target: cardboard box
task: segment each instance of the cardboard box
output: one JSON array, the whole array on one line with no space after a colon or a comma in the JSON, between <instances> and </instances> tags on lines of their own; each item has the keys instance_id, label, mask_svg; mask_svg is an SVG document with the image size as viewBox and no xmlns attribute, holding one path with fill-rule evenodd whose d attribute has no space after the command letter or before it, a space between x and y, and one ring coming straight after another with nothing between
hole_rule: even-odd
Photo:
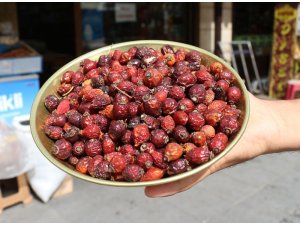
<instances>
[{"instance_id":1,"label":"cardboard box","mask_svg":"<svg viewBox=\"0 0 300 225\"><path fill-rule=\"evenodd\" d=\"M16 76L4 78L0 78L0 119L6 123L12 126L14 121L19 118L21 118L25 115L29 115L35 97L39 90L39 76L35 74L31 75L21 76Z\"/></svg>"},{"instance_id":2,"label":"cardboard box","mask_svg":"<svg viewBox=\"0 0 300 225\"><path fill-rule=\"evenodd\" d=\"M21 46L21 48L15 49L9 52L4 53L0 54L0 77L7 76L24 74L41 73L42 71L42 56L29 46L23 42L20 42Z\"/></svg>"}]
</instances>

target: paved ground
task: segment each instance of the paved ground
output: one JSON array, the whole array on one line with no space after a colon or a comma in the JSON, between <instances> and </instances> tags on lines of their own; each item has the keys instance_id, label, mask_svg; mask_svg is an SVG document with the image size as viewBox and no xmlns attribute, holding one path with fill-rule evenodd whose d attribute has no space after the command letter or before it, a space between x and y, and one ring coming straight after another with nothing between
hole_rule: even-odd
<instances>
[{"instance_id":1,"label":"paved ground","mask_svg":"<svg viewBox=\"0 0 300 225\"><path fill-rule=\"evenodd\" d=\"M58 199L53 199L45 205L36 198L32 204L25 207L21 204L5 209L0 216L0 222L300 222L300 152L264 156L238 166L220 172L211 176L195 187L183 193L171 197L154 199L145 197L142 188L116 188L101 186L74 179L74 192Z\"/></svg>"}]
</instances>

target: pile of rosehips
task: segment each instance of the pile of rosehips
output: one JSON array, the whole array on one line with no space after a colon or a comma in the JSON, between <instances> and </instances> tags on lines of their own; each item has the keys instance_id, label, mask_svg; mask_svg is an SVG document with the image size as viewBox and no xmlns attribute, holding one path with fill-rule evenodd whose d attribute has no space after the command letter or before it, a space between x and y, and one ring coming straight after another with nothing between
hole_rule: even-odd
<instances>
[{"instance_id":1,"label":"pile of rosehips","mask_svg":"<svg viewBox=\"0 0 300 225\"><path fill-rule=\"evenodd\" d=\"M79 71L65 71L60 80L61 84L57 88L58 97L54 95L50 95L45 98L45 105L50 113L47 117L44 124L44 131L48 137L55 141L51 151L54 156L71 164L79 172L97 178L118 181L127 181L134 182L155 180L182 173L207 162L226 148L230 136L239 131L241 123L241 111L238 107L241 96L241 91L237 86L237 81L231 72L218 62L213 62L207 67L200 63L202 58L201 53L180 48L176 50L171 46L165 45L158 51L144 46L140 47L132 47L126 51L115 50L107 55L101 55L97 61L86 59L81 62Z\"/></svg>"}]
</instances>

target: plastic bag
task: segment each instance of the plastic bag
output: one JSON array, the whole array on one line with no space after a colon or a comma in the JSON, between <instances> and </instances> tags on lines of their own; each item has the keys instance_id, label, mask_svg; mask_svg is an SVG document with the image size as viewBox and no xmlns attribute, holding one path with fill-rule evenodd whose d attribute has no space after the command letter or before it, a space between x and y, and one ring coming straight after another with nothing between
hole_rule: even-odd
<instances>
[{"instance_id":1,"label":"plastic bag","mask_svg":"<svg viewBox=\"0 0 300 225\"><path fill-rule=\"evenodd\" d=\"M36 145L31 134L30 129L29 123L26 123L26 121L29 121L29 115L24 116L16 117L13 122L14 127L19 131L22 137L21 138L25 147L29 153L32 161L33 166L27 173L28 180L30 185L32 189L35 193L43 202L47 202L51 197L56 190L60 185L66 176L66 173L62 171L55 166L46 159L39 150Z\"/></svg>"},{"instance_id":2,"label":"plastic bag","mask_svg":"<svg viewBox=\"0 0 300 225\"><path fill-rule=\"evenodd\" d=\"M13 127L9 126L2 121L0 121L0 180L4 179L8 179L16 177L28 171L33 168L32 160L30 157L30 151L25 147L19 131Z\"/></svg>"}]
</instances>

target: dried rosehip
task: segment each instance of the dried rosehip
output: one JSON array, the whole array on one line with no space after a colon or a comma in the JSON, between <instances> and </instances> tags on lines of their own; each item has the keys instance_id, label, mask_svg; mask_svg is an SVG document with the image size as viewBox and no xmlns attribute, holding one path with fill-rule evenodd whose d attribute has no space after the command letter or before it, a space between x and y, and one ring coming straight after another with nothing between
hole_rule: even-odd
<instances>
[{"instance_id":1,"label":"dried rosehip","mask_svg":"<svg viewBox=\"0 0 300 225\"><path fill-rule=\"evenodd\" d=\"M76 156L80 156L84 154L84 145L85 145L83 141L77 141L73 144L72 149L72 153Z\"/></svg>"},{"instance_id":2,"label":"dried rosehip","mask_svg":"<svg viewBox=\"0 0 300 225\"><path fill-rule=\"evenodd\" d=\"M176 143L168 143L165 148L164 154L168 162L171 161L177 160L178 159L182 156L183 152L183 150L182 146Z\"/></svg>"},{"instance_id":3,"label":"dried rosehip","mask_svg":"<svg viewBox=\"0 0 300 225\"><path fill-rule=\"evenodd\" d=\"M152 88L158 86L162 83L163 76L157 69L153 68L148 68L145 72L145 77L144 75L143 83L150 88Z\"/></svg>"},{"instance_id":4,"label":"dried rosehip","mask_svg":"<svg viewBox=\"0 0 300 225\"><path fill-rule=\"evenodd\" d=\"M77 73L73 73L71 78L72 80L71 82L72 86L77 86L81 84L84 80L84 75L80 72L75 72Z\"/></svg>"},{"instance_id":5,"label":"dried rosehip","mask_svg":"<svg viewBox=\"0 0 300 225\"><path fill-rule=\"evenodd\" d=\"M76 165L76 170L81 173L84 174L85 174L89 171L88 170L89 163L92 158L93 157L87 156L80 158L77 164Z\"/></svg>"},{"instance_id":6,"label":"dried rosehip","mask_svg":"<svg viewBox=\"0 0 300 225\"><path fill-rule=\"evenodd\" d=\"M140 181L149 181L161 179L164 175L164 170L161 169L153 166L149 168L143 176Z\"/></svg>"},{"instance_id":7,"label":"dried rosehip","mask_svg":"<svg viewBox=\"0 0 300 225\"><path fill-rule=\"evenodd\" d=\"M235 103L239 101L241 97L241 91L238 87L234 86L230 87L229 87L227 91L227 97L229 102L231 103Z\"/></svg>"},{"instance_id":8,"label":"dried rosehip","mask_svg":"<svg viewBox=\"0 0 300 225\"><path fill-rule=\"evenodd\" d=\"M203 103L203 102L205 99L206 92L205 87L201 84L196 84L192 86L189 90L189 96L191 100L195 103Z\"/></svg>"},{"instance_id":9,"label":"dried rosehip","mask_svg":"<svg viewBox=\"0 0 300 225\"><path fill-rule=\"evenodd\" d=\"M216 154L217 154L223 151L226 147L228 143L228 139L227 135L221 132L220 132L216 134L214 138L213 137L210 143L209 142L209 147L211 151L212 151Z\"/></svg>"},{"instance_id":10,"label":"dried rosehip","mask_svg":"<svg viewBox=\"0 0 300 225\"><path fill-rule=\"evenodd\" d=\"M192 71L196 71L200 70L200 67L201 65L199 61L192 61L194 62L190 62L188 65L191 70Z\"/></svg>"},{"instance_id":11,"label":"dried rosehip","mask_svg":"<svg viewBox=\"0 0 300 225\"><path fill-rule=\"evenodd\" d=\"M74 126L70 126L72 127L66 131L63 136L66 140L72 143L77 142L75 141L79 140L80 136L80 129Z\"/></svg>"},{"instance_id":12,"label":"dried rosehip","mask_svg":"<svg viewBox=\"0 0 300 225\"><path fill-rule=\"evenodd\" d=\"M142 114L140 118L148 127L148 128L152 130L153 129L158 129L161 123L160 120L155 118L155 117L147 115L148 114Z\"/></svg>"},{"instance_id":13,"label":"dried rosehip","mask_svg":"<svg viewBox=\"0 0 300 225\"><path fill-rule=\"evenodd\" d=\"M125 157L122 155L117 155L113 157L110 161L110 162L109 166L112 172L115 173L121 173L125 168L127 164L126 161Z\"/></svg>"},{"instance_id":14,"label":"dried rosehip","mask_svg":"<svg viewBox=\"0 0 300 225\"><path fill-rule=\"evenodd\" d=\"M81 135L90 139L97 139L99 138L101 133L102 133L100 127L96 125L92 124L94 125L90 125L86 127L82 130L80 132Z\"/></svg>"},{"instance_id":15,"label":"dried rosehip","mask_svg":"<svg viewBox=\"0 0 300 225\"><path fill-rule=\"evenodd\" d=\"M69 100L65 99L63 99L59 104L57 107L56 113L59 115L61 115L67 113L70 109L70 104Z\"/></svg>"},{"instance_id":16,"label":"dried rosehip","mask_svg":"<svg viewBox=\"0 0 300 225\"><path fill-rule=\"evenodd\" d=\"M182 111L185 111L186 113L190 113L195 109L195 105L194 104L192 100L191 102L191 100L187 98L185 98L181 99L178 103L178 109Z\"/></svg>"},{"instance_id":17,"label":"dried rosehip","mask_svg":"<svg viewBox=\"0 0 300 225\"><path fill-rule=\"evenodd\" d=\"M178 49L175 53L175 57L176 61L184 61L186 56L186 50L182 48Z\"/></svg>"},{"instance_id":18,"label":"dried rosehip","mask_svg":"<svg viewBox=\"0 0 300 225\"><path fill-rule=\"evenodd\" d=\"M176 83L182 86L187 87L192 86L197 83L197 78L191 73L185 73L187 74L180 75L177 79Z\"/></svg>"},{"instance_id":19,"label":"dried rosehip","mask_svg":"<svg viewBox=\"0 0 300 225\"><path fill-rule=\"evenodd\" d=\"M154 95L158 100L158 101L162 103L163 102L165 101L168 95L168 91L164 90L159 90L161 91L157 91Z\"/></svg>"},{"instance_id":20,"label":"dried rosehip","mask_svg":"<svg viewBox=\"0 0 300 225\"><path fill-rule=\"evenodd\" d=\"M137 147L141 145L142 143L147 142L150 138L150 133L147 125L145 124L138 124L135 128L134 126L133 132L134 146Z\"/></svg>"},{"instance_id":21,"label":"dried rosehip","mask_svg":"<svg viewBox=\"0 0 300 225\"><path fill-rule=\"evenodd\" d=\"M207 69L204 65L200 65L200 69L199 70L195 72L195 77L196 75L197 79L200 83L204 83L205 81L209 81L214 80L213 76L209 73Z\"/></svg>"},{"instance_id":22,"label":"dried rosehip","mask_svg":"<svg viewBox=\"0 0 300 225\"><path fill-rule=\"evenodd\" d=\"M126 166L122 173L123 176L125 180L131 182L135 182L140 181L140 180L144 174L144 170L139 166L134 164L130 164Z\"/></svg>"},{"instance_id":23,"label":"dried rosehip","mask_svg":"<svg viewBox=\"0 0 300 225\"><path fill-rule=\"evenodd\" d=\"M102 148L101 143L98 139L89 139L85 144L84 148L86 155L93 157L100 154L102 152Z\"/></svg>"},{"instance_id":24,"label":"dried rosehip","mask_svg":"<svg viewBox=\"0 0 300 225\"><path fill-rule=\"evenodd\" d=\"M226 101L227 98L226 93L222 87L218 86L215 86L211 89L214 91L215 95L215 99L217 100L221 100Z\"/></svg>"},{"instance_id":25,"label":"dried rosehip","mask_svg":"<svg viewBox=\"0 0 300 225\"><path fill-rule=\"evenodd\" d=\"M176 61L175 56L174 54L166 54L165 53L164 58L166 61L167 65L171 66L175 64Z\"/></svg>"},{"instance_id":26,"label":"dried rosehip","mask_svg":"<svg viewBox=\"0 0 300 225\"><path fill-rule=\"evenodd\" d=\"M229 86L229 82L225 80L221 79L223 80L219 80L216 82L216 86L218 86L222 88L225 92L228 90Z\"/></svg>"},{"instance_id":27,"label":"dried rosehip","mask_svg":"<svg viewBox=\"0 0 300 225\"><path fill-rule=\"evenodd\" d=\"M215 135L215 128L213 126L209 125L204 125L201 129L200 131L204 132L206 136L207 139L213 138Z\"/></svg>"},{"instance_id":28,"label":"dried rosehip","mask_svg":"<svg viewBox=\"0 0 300 225\"><path fill-rule=\"evenodd\" d=\"M162 118L161 121L161 128L168 134L172 132L175 127L175 123L173 119L170 115L166 115L168 116Z\"/></svg>"},{"instance_id":29,"label":"dried rosehip","mask_svg":"<svg viewBox=\"0 0 300 225\"><path fill-rule=\"evenodd\" d=\"M161 52L163 55L170 54L174 54L175 53L173 47L169 45L165 45L161 48Z\"/></svg>"},{"instance_id":30,"label":"dried rosehip","mask_svg":"<svg viewBox=\"0 0 300 225\"><path fill-rule=\"evenodd\" d=\"M72 92L65 97L69 100L70 104L70 108L72 109L76 109L76 110L78 109L80 104L79 96L76 92Z\"/></svg>"},{"instance_id":31,"label":"dried rosehip","mask_svg":"<svg viewBox=\"0 0 300 225\"><path fill-rule=\"evenodd\" d=\"M158 117L157 116L161 115L162 110L161 109L161 103L155 96L147 94L143 98L143 104L145 112L146 113L149 115Z\"/></svg>"},{"instance_id":32,"label":"dried rosehip","mask_svg":"<svg viewBox=\"0 0 300 225\"><path fill-rule=\"evenodd\" d=\"M60 79L61 84L62 83L66 83L67 84L71 83L72 79L72 75L75 73L72 71L66 71L62 76Z\"/></svg>"},{"instance_id":33,"label":"dried rosehip","mask_svg":"<svg viewBox=\"0 0 300 225\"><path fill-rule=\"evenodd\" d=\"M188 123L190 127L191 128L195 131L199 131L204 124L205 124L205 120L203 116L201 116L203 115L197 112L191 112L190 114L189 112L188 119Z\"/></svg>"},{"instance_id":34,"label":"dried rosehip","mask_svg":"<svg viewBox=\"0 0 300 225\"><path fill-rule=\"evenodd\" d=\"M83 68L84 73L86 73L91 70L96 68L97 66L97 62L93 61L89 59L84 59L80 64L81 68L82 66Z\"/></svg>"},{"instance_id":35,"label":"dried rosehip","mask_svg":"<svg viewBox=\"0 0 300 225\"><path fill-rule=\"evenodd\" d=\"M59 159L64 160L70 157L72 152L72 144L64 139L60 139L55 142L51 149L51 153L56 157Z\"/></svg>"},{"instance_id":36,"label":"dried rosehip","mask_svg":"<svg viewBox=\"0 0 300 225\"><path fill-rule=\"evenodd\" d=\"M100 88L105 85L105 82L103 76L99 75L97 76L93 76L91 79L91 84L93 88Z\"/></svg>"},{"instance_id":37,"label":"dried rosehip","mask_svg":"<svg viewBox=\"0 0 300 225\"><path fill-rule=\"evenodd\" d=\"M126 144L120 147L118 152L122 153L124 155L128 154L130 155L134 155L138 152L137 151L131 144Z\"/></svg>"},{"instance_id":38,"label":"dried rosehip","mask_svg":"<svg viewBox=\"0 0 300 225\"><path fill-rule=\"evenodd\" d=\"M45 120L45 125L59 126L62 127L65 125L66 121L66 116L64 115L53 115L51 114L47 116Z\"/></svg>"},{"instance_id":39,"label":"dried rosehip","mask_svg":"<svg viewBox=\"0 0 300 225\"><path fill-rule=\"evenodd\" d=\"M188 161L185 159L178 159L174 161L173 161L168 164L167 173L167 174L171 176L174 175L182 173L187 171L191 169L191 167L189 165Z\"/></svg>"},{"instance_id":40,"label":"dried rosehip","mask_svg":"<svg viewBox=\"0 0 300 225\"><path fill-rule=\"evenodd\" d=\"M195 144L188 142L189 143L185 143L181 146L183 147L183 152L186 153L193 149L197 147Z\"/></svg>"},{"instance_id":41,"label":"dried rosehip","mask_svg":"<svg viewBox=\"0 0 300 225\"><path fill-rule=\"evenodd\" d=\"M165 115L172 114L177 110L178 104L176 100L171 98L167 98L162 104L162 108L163 112Z\"/></svg>"},{"instance_id":42,"label":"dried rosehip","mask_svg":"<svg viewBox=\"0 0 300 225\"><path fill-rule=\"evenodd\" d=\"M193 132L191 135L191 140L196 146L200 146L199 147L204 145L206 141L206 136L204 132L200 131L196 132Z\"/></svg>"},{"instance_id":43,"label":"dried rosehip","mask_svg":"<svg viewBox=\"0 0 300 225\"><path fill-rule=\"evenodd\" d=\"M143 96L144 96L149 93L150 93L150 89L146 86L142 85L139 86L138 85L134 91L133 96L136 101L142 101Z\"/></svg>"},{"instance_id":44,"label":"dried rosehip","mask_svg":"<svg viewBox=\"0 0 300 225\"><path fill-rule=\"evenodd\" d=\"M101 72L100 69L96 68L97 69L93 69L89 71L89 72L85 74L85 79L91 79L95 77L98 77L99 76ZM85 86L85 82L87 81L84 81L82 85Z\"/></svg>"},{"instance_id":45,"label":"dried rosehip","mask_svg":"<svg viewBox=\"0 0 300 225\"><path fill-rule=\"evenodd\" d=\"M206 91L205 98L203 102L205 105L208 105L212 103L215 98L215 94L213 90L210 88L207 90Z\"/></svg>"},{"instance_id":46,"label":"dried rosehip","mask_svg":"<svg viewBox=\"0 0 300 225\"><path fill-rule=\"evenodd\" d=\"M206 124L210 125L214 127L220 122L222 115L223 114L219 111L215 110L207 110L204 115L205 120Z\"/></svg>"},{"instance_id":47,"label":"dried rosehip","mask_svg":"<svg viewBox=\"0 0 300 225\"><path fill-rule=\"evenodd\" d=\"M238 132L239 128L240 128L240 124L237 118L238 117L230 116L224 116L220 121L220 128L221 132L226 133L224 134L230 135L235 133Z\"/></svg>"},{"instance_id":48,"label":"dried rosehip","mask_svg":"<svg viewBox=\"0 0 300 225\"><path fill-rule=\"evenodd\" d=\"M162 169L163 169L167 168L167 164L164 158L163 152L161 151L153 151L150 153L153 159L153 161L154 165Z\"/></svg>"},{"instance_id":49,"label":"dried rosehip","mask_svg":"<svg viewBox=\"0 0 300 225\"><path fill-rule=\"evenodd\" d=\"M147 153L143 152L145 153L140 153L137 157L137 165L138 165L144 169L146 172L151 166L152 168L153 163L153 159L151 155L148 153Z\"/></svg>"},{"instance_id":50,"label":"dried rosehip","mask_svg":"<svg viewBox=\"0 0 300 225\"><path fill-rule=\"evenodd\" d=\"M99 113L105 116L110 119L114 119L113 114L113 105L111 104L109 105L107 105L103 110L99 111Z\"/></svg>"},{"instance_id":51,"label":"dried rosehip","mask_svg":"<svg viewBox=\"0 0 300 225\"><path fill-rule=\"evenodd\" d=\"M68 163L72 165L72 166L76 166L76 165L79 161L79 159L78 158L74 156L70 156L68 159Z\"/></svg>"},{"instance_id":52,"label":"dried rosehip","mask_svg":"<svg viewBox=\"0 0 300 225\"><path fill-rule=\"evenodd\" d=\"M201 103L195 106L195 111L197 111L202 114L204 114L205 113L207 109L207 105L203 103Z\"/></svg>"},{"instance_id":53,"label":"dried rosehip","mask_svg":"<svg viewBox=\"0 0 300 225\"><path fill-rule=\"evenodd\" d=\"M186 97L185 92L185 88L183 87L181 87L177 85L176 85L174 86L170 89L170 90L168 94L168 97L172 98L178 101L179 100L180 100Z\"/></svg>"},{"instance_id":54,"label":"dried rosehip","mask_svg":"<svg viewBox=\"0 0 300 225\"><path fill-rule=\"evenodd\" d=\"M210 104L208 106L208 110L210 110L223 111L227 105L227 102L220 100L215 100Z\"/></svg>"},{"instance_id":55,"label":"dried rosehip","mask_svg":"<svg viewBox=\"0 0 300 225\"><path fill-rule=\"evenodd\" d=\"M195 51L191 51L187 53L186 56L186 61L191 62L198 61L196 62L201 62L201 54L199 52Z\"/></svg>"},{"instance_id":56,"label":"dried rosehip","mask_svg":"<svg viewBox=\"0 0 300 225\"><path fill-rule=\"evenodd\" d=\"M58 140L62 138L63 136L63 129L61 127L55 126L47 125L44 127L44 131L46 135L50 138L54 140Z\"/></svg>"},{"instance_id":57,"label":"dried rosehip","mask_svg":"<svg viewBox=\"0 0 300 225\"><path fill-rule=\"evenodd\" d=\"M107 105L111 104L111 99L109 95L107 94L103 94L99 96L95 96L92 100L91 103L91 108L96 109L100 109L100 110L104 109Z\"/></svg>"},{"instance_id":58,"label":"dried rosehip","mask_svg":"<svg viewBox=\"0 0 300 225\"><path fill-rule=\"evenodd\" d=\"M176 111L173 115L173 119L176 125L183 125L183 126L187 124L188 120L188 114L186 112L182 111Z\"/></svg>"},{"instance_id":59,"label":"dried rosehip","mask_svg":"<svg viewBox=\"0 0 300 225\"><path fill-rule=\"evenodd\" d=\"M68 93L72 90L73 86L71 84L63 83L64 84L60 84L57 89L57 93L62 96L66 95Z\"/></svg>"},{"instance_id":60,"label":"dried rosehip","mask_svg":"<svg viewBox=\"0 0 300 225\"><path fill-rule=\"evenodd\" d=\"M91 170L91 171L94 176L94 177L107 180L111 178L111 170L109 164L109 162L104 160L99 162L98 162L93 170Z\"/></svg>"},{"instance_id":61,"label":"dried rosehip","mask_svg":"<svg viewBox=\"0 0 300 225\"><path fill-rule=\"evenodd\" d=\"M224 70L220 73L219 78L222 79L223 79L229 82L232 82L234 80L234 76L233 75L230 71L226 70Z\"/></svg>"},{"instance_id":62,"label":"dried rosehip","mask_svg":"<svg viewBox=\"0 0 300 225\"><path fill-rule=\"evenodd\" d=\"M150 154L154 151L156 151L156 148L154 144L152 143L143 143L140 147L140 151L143 152L150 153Z\"/></svg>"},{"instance_id":63,"label":"dried rosehip","mask_svg":"<svg viewBox=\"0 0 300 225\"><path fill-rule=\"evenodd\" d=\"M109 127L108 133L110 137L113 141L117 141L120 140L125 133L127 128L127 124L122 120L112 120Z\"/></svg>"},{"instance_id":64,"label":"dried rosehip","mask_svg":"<svg viewBox=\"0 0 300 225\"><path fill-rule=\"evenodd\" d=\"M223 65L221 63L217 62L213 62L210 66L210 71L214 74L220 74L223 70Z\"/></svg>"},{"instance_id":65,"label":"dried rosehip","mask_svg":"<svg viewBox=\"0 0 300 225\"><path fill-rule=\"evenodd\" d=\"M114 102L113 107L113 115L115 119L120 119L118 120L125 119L128 117L128 104L124 103L122 103Z\"/></svg>"},{"instance_id":66,"label":"dried rosehip","mask_svg":"<svg viewBox=\"0 0 300 225\"><path fill-rule=\"evenodd\" d=\"M51 112L57 108L59 104L59 99L54 95L48 95L45 99L45 103L44 103L46 108L47 108L49 112Z\"/></svg>"},{"instance_id":67,"label":"dried rosehip","mask_svg":"<svg viewBox=\"0 0 300 225\"><path fill-rule=\"evenodd\" d=\"M87 169L89 174L93 177L99 178L98 170L97 168L101 161L102 163L103 159L103 156L99 155L94 156L91 160L90 158Z\"/></svg>"},{"instance_id":68,"label":"dried rosehip","mask_svg":"<svg viewBox=\"0 0 300 225\"><path fill-rule=\"evenodd\" d=\"M169 142L169 138L165 131L161 129L158 129L151 131L151 138L150 138L152 143L158 148L162 148L163 147Z\"/></svg>"},{"instance_id":69,"label":"dried rosehip","mask_svg":"<svg viewBox=\"0 0 300 225\"><path fill-rule=\"evenodd\" d=\"M109 136L107 133L103 135L102 146L103 153L106 154L110 153L115 151L116 147L116 146L114 142Z\"/></svg>"},{"instance_id":70,"label":"dried rosehip","mask_svg":"<svg viewBox=\"0 0 300 225\"><path fill-rule=\"evenodd\" d=\"M186 154L186 158L190 163L195 164L202 164L208 162L210 158L210 153L207 147L205 146L201 146L203 147L198 147L191 150Z\"/></svg>"},{"instance_id":71,"label":"dried rosehip","mask_svg":"<svg viewBox=\"0 0 300 225\"><path fill-rule=\"evenodd\" d=\"M72 109L70 110L65 114L68 120L68 122L78 127L81 125L82 118L83 118L82 114L77 111L78 110Z\"/></svg>"},{"instance_id":72,"label":"dried rosehip","mask_svg":"<svg viewBox=\"0 0 300 225\"><path fill-rule=\"evenodd\" d=\"M232 105L227 105L224 110L223 113L224 116L233 116L237 118L239 118L239 117L241 114L241 110L240 110L236 108L232 107Z\"/></svg>"},{"instance_id":73,"label":"dried rosehip","mask_svg":"<svg viewBox=\"0 0 300 225\"><path fill-rule=\"evenodd\" d=\"M150 53L150 54L145 55L142 60L143 66L150 67L148 66L152 65L157 61L158 57L155 55Z\"/></svg>"},{"instance_id":74,"label":"dried rosehip","mask_svg":"<svg viewBox=\"0 0 300 225\"><path fill-rule=\"evenodd\" d=\"M124 144L133 144L134 140L133 142L133 132L130 130L126 130L125 134L123 135L121 139Z\"/></svg>"},{"instance_id":75,"label":"dried rosehip","mask_svg":"<svg viewBox=\"0 0 300 225\"><path fill-rule=\"evenodd\" d=\"M101 55L98 60L98 66L102 67L106 65L109 65L111 61L111 57L107 55Z\"/></svg>"},{"instance_id":76,"label":"dried rosehip","mask_svg":"<svg viewBox=\"0 0 300 225\"><path fill-rule=\"evenodd\" d=\"M91 102L96 96L100 96L104 94L102 90L98 89L94 89L92 88L93 89L87 88L88 89L83 88L82 96L82 100L89 102Z\"/></svg>"},{"instance_id":77,"label":"dried rosehip","mask_svg":"<svg viewBox=\"0 0 300 225\"><path fill-rule=\"evenodd\" d=\"M186 128L187 127L185 127L181 125L177 125L174 129L173 131L173 135L177 142L181 143L185 143L189 141L190 139L190 135Z\"/></svg>"}]
</instances>

